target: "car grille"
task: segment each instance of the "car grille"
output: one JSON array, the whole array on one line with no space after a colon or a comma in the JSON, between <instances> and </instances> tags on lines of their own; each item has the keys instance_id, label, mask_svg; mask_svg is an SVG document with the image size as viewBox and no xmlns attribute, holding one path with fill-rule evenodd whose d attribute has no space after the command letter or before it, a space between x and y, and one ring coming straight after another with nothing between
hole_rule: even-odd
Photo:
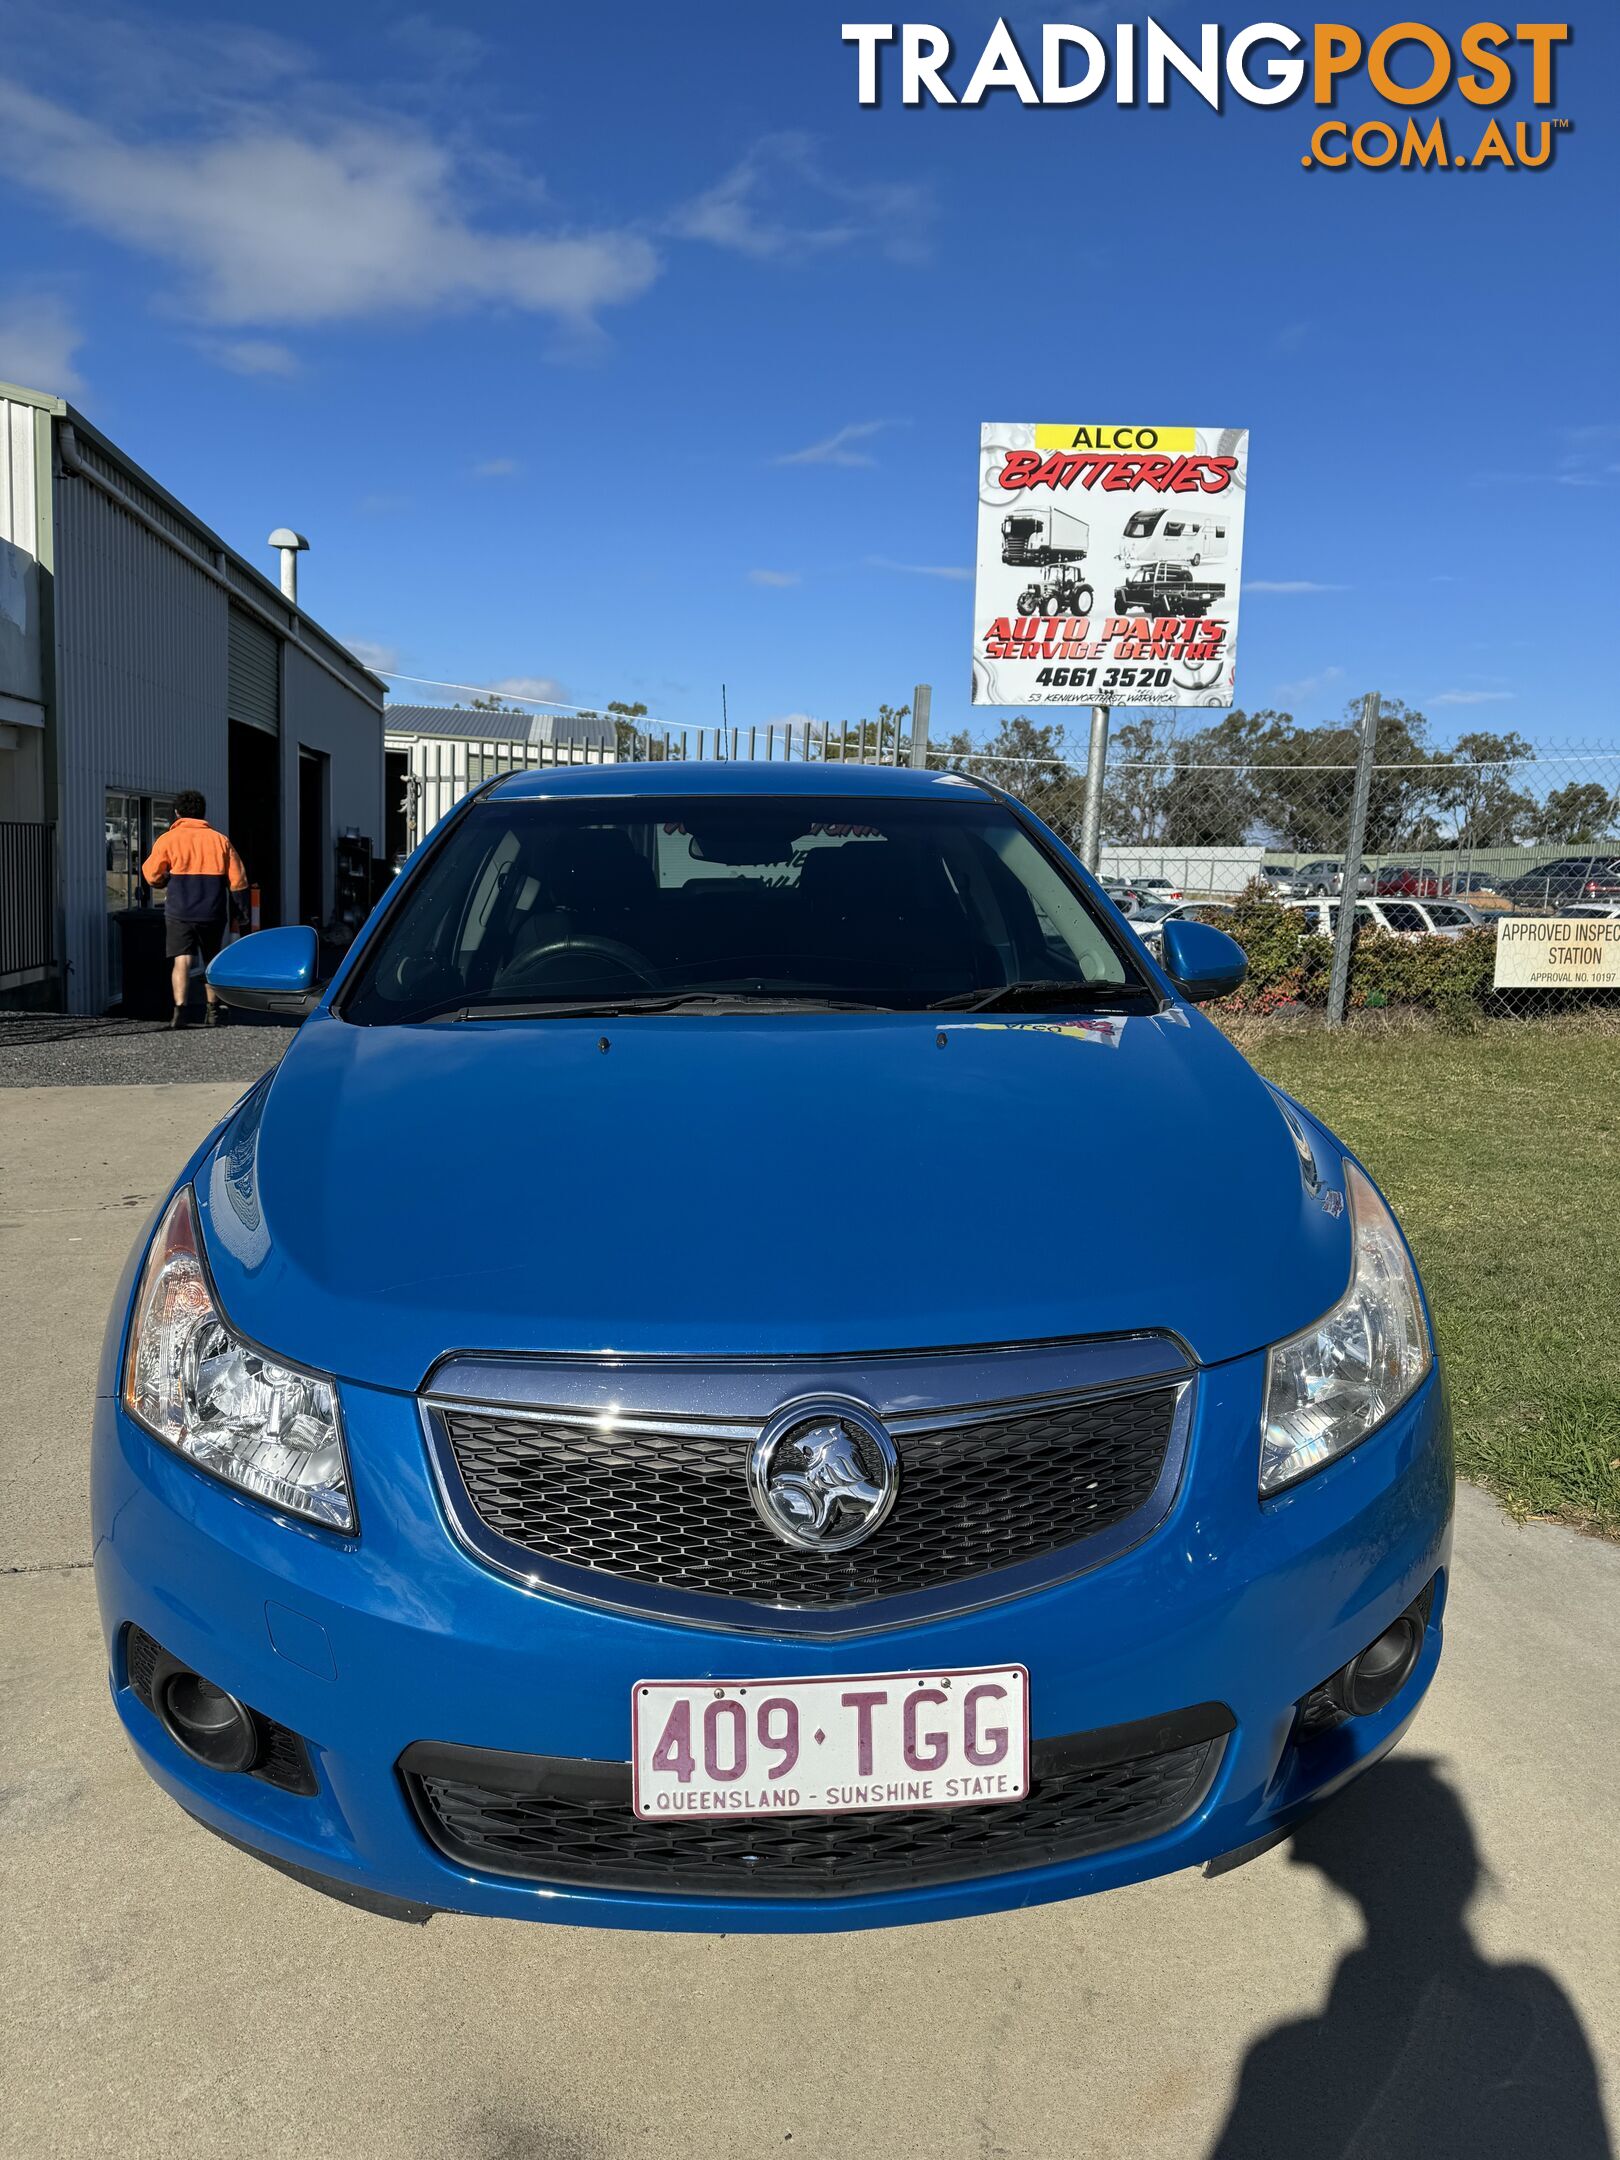
<instances>
[{"instance_id":1,"label":"car grille","mask_svg":"<svg viewBox=\"0 0 1620 2160\"><path fill-rule=\"evenodd\" d=\"M805 1552L778 1541L753 1509L744 1475L748 1442L678 1425L610 1430L580 1418L447 1405L436 1412L475 1515L494 1536L537 1556L637 1583L778 1607L837 1608L963 1582L1081 1542L1134 1516L1155 1492L1171 1440L1180 1390L1160 1386L1132 1393L996 1411L932 1429L891 1428L901 1467L899 1497L890 1516L867 1541L844 1553Z\"/></svg>"},{"instance_id":2,"label":"car grille","mask_svg":"<svg viewBox=\"0 0 1620 2160\"><path fill-rule=\"evenodd\" d=\"M854 1897L1042 1867L1146 1840L1184 1822L1210 1791L1233 1720L1224 1706L1211 1704L1158 1724L1033 1744L1031 1791L1019 1802L946 1808L666 1822L633 1815L629 1765L503 1756L422 1743L406 1752L399 1768L428 1839L451 1861L490 1874L604 1889L791 1899ZM1179 1742L1109 1760L1120 1748L1168 1739Z\"/></svg>"}]
</instances>

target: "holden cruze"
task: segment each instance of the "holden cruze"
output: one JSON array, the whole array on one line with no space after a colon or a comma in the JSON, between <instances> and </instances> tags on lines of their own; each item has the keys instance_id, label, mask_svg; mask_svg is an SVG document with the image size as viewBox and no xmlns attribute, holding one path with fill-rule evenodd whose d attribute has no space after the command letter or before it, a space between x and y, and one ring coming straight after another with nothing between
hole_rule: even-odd
<instances>
[{"instance_id":1,"label":"holden cruze","mask_svg":"<svg viewBox=\"0 0 1620 2160\"><path fill-rule=\"evenodd\" d=\"M1448 1419L1425 1303L1402 1233L1366 1172L1306 1110L1264 1082L1195 1006L1241 980L1240 950L1206 924L1167 922L1161 967L1053 834L1000 790L955 773L669 762L509 775L463 802L426 840L324 987L312 931L271 929L226 948L209 977L231 1004L306 1015L283 1060L196 1150L132 1258L108 1330L94 1432L95 1562L115 1707L146 1768L198 1822L315 1885L372 1907L717 1930L851 1927L973 1914L1239 1858L1280 1835L1395 1743L1440 1655L1453 1493Z\"/></svg>"}]
</instances>

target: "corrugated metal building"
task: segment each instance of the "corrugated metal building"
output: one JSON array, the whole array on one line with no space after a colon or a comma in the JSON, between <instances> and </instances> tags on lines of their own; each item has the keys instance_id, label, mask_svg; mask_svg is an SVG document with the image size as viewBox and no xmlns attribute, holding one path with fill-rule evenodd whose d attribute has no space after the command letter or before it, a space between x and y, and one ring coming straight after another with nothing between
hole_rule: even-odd
<instances>
[{"instance_id":1,"label":"corrugated metal building","mask_svg":"<svg viewBox=\"0 0 1620 2160\"><path fill-rule=\"evenodd\" d=\"M210 820L229 831L261 892L261 922L328 921L334 909L337 836L356 831L382 852L384 828L383 687L356 659L61 399L0 383L0 1000L99 1013L118 995L119 913L148 903L138 865L171 816L175 792L195 786L208 798Z\"/></svg>"},{"instance_id":2,"label":"corrugated metal building","mask_svg":"<svg viewBox=\"0 0 1620 2160\"><path fill-rule=\"evenodd\" d=\"M390 857L412 846L470 791L498 773L539 765L616 762L617 723L611 716L587 713L534 714L454 707L389 704L386 719Z\"/></svg>"}]
</instances>

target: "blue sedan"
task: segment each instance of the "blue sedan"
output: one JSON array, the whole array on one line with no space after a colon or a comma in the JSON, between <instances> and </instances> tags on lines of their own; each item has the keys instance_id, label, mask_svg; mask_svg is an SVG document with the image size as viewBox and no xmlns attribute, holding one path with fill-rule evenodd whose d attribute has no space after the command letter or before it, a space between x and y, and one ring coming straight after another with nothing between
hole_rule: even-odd
<instances>
[{"instance_id":1,"label":"blue sedan","mask_svg":"<svg viewBox=\"0 0 1620 2160\"><path fill-rule=\"evenodd\" d=\"M1449 1420L1424 1297L1399 1226L1362 1166L1302 1107L1261 1080L1197 1006L1237 986L1243 955L1217 928L1173 919L1150 956L1064 845L1008 795L970 777L863 768L665 764L526 772L480 789L424 842L326 985L309 930L264 930L216 958L209 979L230 1004L305 1016L287 1054L195 1151L133 1254L108 1327L94 1428L95 1565L114 1705L145 1768L202 1825L323 1891L404 1918L440 1911L663 1929L814 1931L946 1918L1081 1894L1251 1854L1328 1800L1400 1738L1441 1654L1453 1495Z\"/></svg>"}]
</instances>

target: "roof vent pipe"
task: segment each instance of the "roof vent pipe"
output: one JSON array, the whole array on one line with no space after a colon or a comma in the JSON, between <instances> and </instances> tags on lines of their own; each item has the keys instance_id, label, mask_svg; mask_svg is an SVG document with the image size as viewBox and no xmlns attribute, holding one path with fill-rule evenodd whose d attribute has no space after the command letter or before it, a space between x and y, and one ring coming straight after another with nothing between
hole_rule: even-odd
<instances>
[{"instance_id":1,"label":"roof vent pipe","mask_svg":"<svg viewBox=\"0 0 1620 2160\"><path fill-rule=\"evenodd\" d=\"M269 536L267 544L281 553L280 585L283 596L294 606L297 602L297 555L309 548L308 539L288 527L276 528Z\"/></svg>"}]
</instances>

